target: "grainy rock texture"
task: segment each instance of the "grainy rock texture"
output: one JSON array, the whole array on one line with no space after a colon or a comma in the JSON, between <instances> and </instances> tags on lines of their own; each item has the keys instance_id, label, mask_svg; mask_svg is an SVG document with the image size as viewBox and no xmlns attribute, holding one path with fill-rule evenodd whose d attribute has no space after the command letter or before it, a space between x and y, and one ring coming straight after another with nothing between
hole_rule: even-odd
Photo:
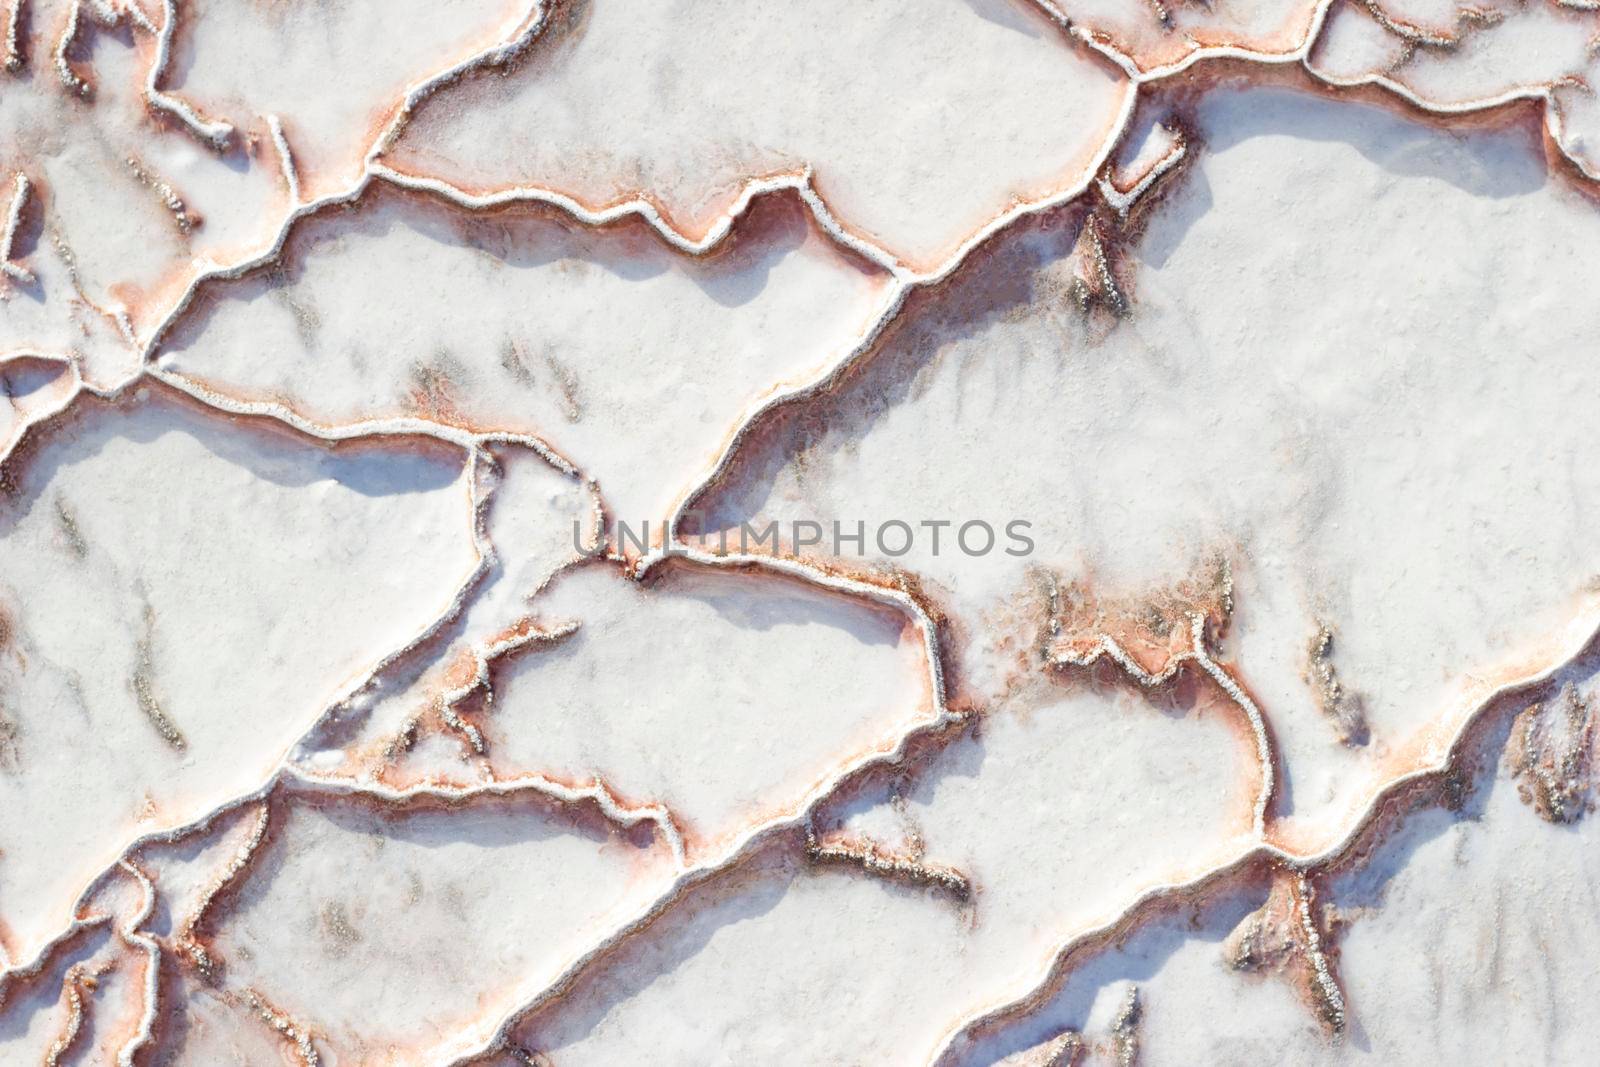
<instances>
[{"instance_id":1,"label":"grainy rock texture","mask_svg":"<svg viewBox=\"0 0 1600 1067\"><path fill-rule=\"evenodd\" d=\"M872 1065L1587 1062L1600 1041L1592 962L1600 948L1595 709L1600 706L1600 440L1592 430L1600 251L1600 7L1585 0L1255 0L1195 4L1145 0L0 0L0 1063L60 1065Z\"/></svg>"}]
</instances>

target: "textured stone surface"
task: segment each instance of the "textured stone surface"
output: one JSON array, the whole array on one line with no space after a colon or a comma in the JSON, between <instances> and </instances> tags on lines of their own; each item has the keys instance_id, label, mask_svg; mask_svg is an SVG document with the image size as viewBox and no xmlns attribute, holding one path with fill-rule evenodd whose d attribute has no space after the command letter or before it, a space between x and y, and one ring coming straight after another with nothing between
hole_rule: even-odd
<instances>
[{"instance_id":1,"label":"textured stone surface","mask_svg":"<svg viewBox=\"0 0 1600 1067\"><path fill-rule=\"evenodd\" d=\"M1594 1046L1595 842L1600 463L1590 422L1600 238L1600 10L1588 2L999 0L748 3L605 0L0 0L0 1063L158 1065L1068 1064L1582 1062Z\"/></svg>"}]
</instances>

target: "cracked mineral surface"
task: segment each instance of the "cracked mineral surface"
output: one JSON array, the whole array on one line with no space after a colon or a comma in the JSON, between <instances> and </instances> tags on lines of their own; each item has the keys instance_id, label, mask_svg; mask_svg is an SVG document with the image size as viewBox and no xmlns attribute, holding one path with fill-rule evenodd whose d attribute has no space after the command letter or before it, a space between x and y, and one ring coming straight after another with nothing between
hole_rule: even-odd
<instances>
[{"instance_id":1,"label":"cracked mineral surface","mask_svg":"<svg viewBox=\"0 0 1600 1067\"><path fill-rule=\"evenodd\" d=\"M1600 1039L1594 993L1600 608L1600 459L1590 413L1600 324L1600 6L1583 0L802 0L0 0L0 1063L147 1067L876 1064L936 1067L1287 1063L1590 1062Z\"/></svg>"}]
</instances>

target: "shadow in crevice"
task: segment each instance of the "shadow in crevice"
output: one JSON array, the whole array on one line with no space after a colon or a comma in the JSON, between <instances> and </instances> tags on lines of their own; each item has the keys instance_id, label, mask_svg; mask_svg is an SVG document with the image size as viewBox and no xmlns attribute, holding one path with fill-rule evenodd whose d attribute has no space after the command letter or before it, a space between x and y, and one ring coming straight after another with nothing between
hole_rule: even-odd
<instances>
[{"instance_id":1,"label":"shadow in crevice","mask_svg":"<svg viewBox=\"0 0 1600 1067\"><path fill-rule=\"evenodd\" d=\"M306 436L267 419L240 419L209 410L165 386L145 385L114 402L85 397L66 415L32 432L6 461L8 494L0 499L0 538L6 535L47 493L64 471L131 444L147 446L170 434L186 435L216 458L245 471L252 478L289 488L305 488L331 482L366 497L378 497L438 491L458 483L465 458L459 451L424 438L328 443ZM174 479L187 478L193 473L174 471Z\"/></svg>"}]
</instances>

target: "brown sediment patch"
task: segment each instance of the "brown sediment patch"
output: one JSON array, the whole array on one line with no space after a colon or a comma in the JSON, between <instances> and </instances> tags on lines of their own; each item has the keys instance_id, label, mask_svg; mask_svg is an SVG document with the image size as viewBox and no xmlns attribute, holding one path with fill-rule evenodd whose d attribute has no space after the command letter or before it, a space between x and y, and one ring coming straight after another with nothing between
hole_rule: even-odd
<instances>
[{"instance_id":1,"label":"brown sediment patch","mask_svg":"<svg viewBox=\"0 0 1600 1067\"><path fill-rule=\"evenodd\" d=\"M1553 823L1575 822L1593 807L1595 727L1593 707L1569 681L1553 696L1531 705L1517 715L1510 735L1508 756L1511 770L1518 779L1518 794L1541 818Z\"/></svg>"},{"instance_id":2,"label":"brown sediment patch","mask_svg":"<svg viewBox=\"0 0 1600 1067\"><path fill-rule=\"evenodd\" d=\"M1289 967L1298 948L1299 917L1294 894L1294 879L1281 870L1270 870L1267 881L1270 887L1266 900L1234 928L1222 944L1223 959L1237 972L1280 974Z\"/></svg>"},{"instance_id":3,"label":"brown sediment patch","mask_svg":"<svg viewBox=\"0 0 1600 1067\"><path fill-rule=\"evenodd\" d=\"M1179 110L1143 93L1123 135L1145 125L1160 125L1173 140L1165 153L1122 181L1114 152L1097 178L1094 197L1087 198L1082 232L1072 255L1075 262L1071 293L1085 319L1092 322L1102 310L1111 320L1093 324L1101 337L1136 310L1139 281L1138 270L1128 262L1152 221L1176 190L1183 188L1183 174L1204 150L1203 140L1193 125Z\"/></svg>"},{"instance_id":4,"label":"brown sediment patch","mask_svg":"<svg viewBox=\"0 0 1600 1067\"><path fill-rule=\"evenodd\" d=\"M305 1067L320 1067L320 1057L316 1050L315 1038L320 1036L316 1031L293 1019L275 1007L256 990L247 989L236 996L239 1002L249 1007L258 1018L284 1038Z\"/></svg>"},{"instance_id":5,"label":"brown sediment patch","mask_svg":"<svg viewBox=\"0 0 1600 1067\"><path fill-rule=\"evenodd\" d=\"M188 207L184 199L169 182L149 169L149 167L135 156L129 155L124 161L139 183L152 191L170 215L180 234L186 238L195 230L205 225L203 217Z\"/></svg>"},{"instance_id":6,"label":"brown sediment patch","mask_svg":"<svg viewBox=\"0 0 1600 1067\"><path fill-rule=\"evenodd\" d=\"M1369 737L1362 695L1348 689L1340 678L1334 661L1335 635L1329 624L1319 621L1307 647L1304 680L1316 698L1318 709L1329 722L1341 743L1350 746L1364 745Z\"/></svg>"},{"instance_id":7,"label":"brown sediment patch","mask_svg":"<svg viewBox=\"0 0 1600 1067\"><path fill-rule=\"evenodd\" d=\"M456 689L467 685L474 680L477 674L478 658L472 649L462 648L445 666L440 680L442 685L448 689Z\"/></svg>"},{"instance_id":8,"label":"brown sediment patch","mask_svg":"<svg viewBox=\"0 0 1600 1067\"><path fill-rule=\"evenodd\" d=\"M0 773L15 773L21 765L21 728L16 718L10 712L4 699L0 699ZM5 951L4 938L0 936L0 954Z\"/></svg>"},{"instance_id":9,"label":"brown sediment patch","mask_svg":"<svg viewBox=\"0 0 1600 1067\"><path fill-rule=\"evenodd\" d=\"M1108 227L1099 212L1091 212L1085 219L1072 255L1074 263L1071 295L1081 315L1090 319L1096 311L1103 311L1116 321L1130 313L1129 300L1113 266L1112 255L1108 249L1109 241L1105 233Z\"/></svg>"},{"instance_id":10,"label":"brown sediment patch","mask_svg":"<svg viewBox=\"0 0 1600 1067\"><path fill-rule=\"evenodd\" d=\"M1498 24L1505 17L1503 13L1489 9L1458 7L1455 18L1449 26L1431 25L1394 15L1380 0L1358 0L1361 7L1378 26L1405 44L1408 56L1417 51L1452 51L1459 47L1472 31Z\"/></svg>"},{"instance_id":11,"label":"brown sediment patch","mask_svg":"<svg viewBox=\"0 0 1600 1067\"><path fill-rule=\"evenodd\" d=\"M1317 907L1309 879L1303 873L1276 866L1270 870L1270 888L1263 904L1238 924L1222 944L1223 958L1236 971L1288 981L1311 1013L1317 1018L1330 1036L1337 1037L1344 1032L1347 1020L1343 994L1335 972L1336 948L1327 942L1321 909Z\"/></svg>"},{"instance_id":12,"label":"brown sediment patch","mask_svg":"<svg viewBox=\"0 0 1600 1067\"><path fill-rule=\"evenodd\" d=\"M1100 591L1091 573L1069 581L1037 567L1034 575L1046 602L1045 621L1039 636L1040 656L1047 661L1064 656L1083 658L1093 653L1106 637L1114 641L1150 675L1164 672L1175 657L1194 650L1192 636L1193 618L1202 617L1207 634L1220 637L1228 632L1234 608L1232 566L1228 553L1215 552L1174 581L1134 593L1110 594Z\"/></svg>"},{"instance_id":13,"label":"brown sediment patch","mask_svg":"<svg viewBox=\"0 0 1600 1067\"><path fill-rule=\"evenodd\" d=\"M876 842L837 833L819 837L808 833L805 840L805 857L813 865L834 865L860 870L871 876L931 890L962 904L970 903L975 888L969 877L954 868L928 862L915 852L899 852L885 848Z\"/></svg>"}]
</instances>

